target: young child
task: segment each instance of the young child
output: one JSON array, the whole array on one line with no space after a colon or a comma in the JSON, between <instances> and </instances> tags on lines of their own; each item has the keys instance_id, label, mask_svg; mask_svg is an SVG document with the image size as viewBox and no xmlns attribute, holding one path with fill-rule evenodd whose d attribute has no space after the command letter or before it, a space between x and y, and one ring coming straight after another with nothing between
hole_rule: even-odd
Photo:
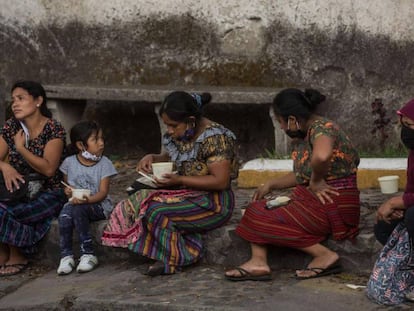
<instances>
[{"instance_id":1,"label":"young child","mask_svg":"<svg viewBox=\"0 0 414 311\"><path fill-rule=\"evenodd\" d=\"M81 121L71 129L70 134L69 156L61 164L60 169L64 175L63 177L66 184L65 190L65 194L69 197L69 201L63 207L58 218L59 224L61 256L60 264L57 270L58 275L66 275L72 272L75 266L75 262L72 249L72 235L74 227L79 234L80 252L80 261L76 269L79 272L87 272L93 270L98 264L98 259L94 254L91 235L89 231L89 222L106 219L110 214L113 208L112 203L108 194L110 182L110 177L116 175L117 172L110 160L106 157L102 155L104 150L104 139L102 131L98 124L92 121ZM90 189L90 196L85 196L81 199L72 197L72 189L79 189Z\"/></svg>"}]
</instances>

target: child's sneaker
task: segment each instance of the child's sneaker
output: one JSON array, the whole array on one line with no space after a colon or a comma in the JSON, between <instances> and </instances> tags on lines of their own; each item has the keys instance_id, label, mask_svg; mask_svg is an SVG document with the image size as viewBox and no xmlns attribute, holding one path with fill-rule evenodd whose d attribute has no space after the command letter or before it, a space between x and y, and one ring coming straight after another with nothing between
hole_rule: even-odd
<instances>
[{"instance_id":1,"label":"child's sneaker","mask_svg":"<svg viewBox=\"0 0 414 311\"><path fill-rule=\"evenodd\" d=\"M80 261L78 265L76 270L81 273L86 272L88 272L92 270L98 265L98 261L97 257L91 254L85 254L81 256Z\"/></svg>"},{"instance_id":2,"label":"child's sneaker","mask_svg":"<svg viewBox=\"0 0 414 311\"><path fill-rule=\"evenodd\" d=\"M75 266L75 262L73 258L73 256L66 256L62 258L61 258L59 266L57 270L57 274L60 275L65 275L70 274L73 270Z\"/></svg>"}]
</instances>

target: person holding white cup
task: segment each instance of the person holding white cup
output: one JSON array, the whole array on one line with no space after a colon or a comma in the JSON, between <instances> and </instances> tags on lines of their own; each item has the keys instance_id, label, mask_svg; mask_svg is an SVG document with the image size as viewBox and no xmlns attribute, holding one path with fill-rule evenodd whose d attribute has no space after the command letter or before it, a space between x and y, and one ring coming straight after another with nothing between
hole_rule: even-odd
<instances>
[{"instance_id":1,"label":"person holding white cup","mask_svg":"<svg viewBox=\"0 0 414 311\"><path fill-rule=\"evenodd\" d=\"M156 260L155 264L149 266L146 274L150 276L165 274L172 274L186 266L197 262L203 254L203 247L201 234L224 225L231 217L234 206L234 195L231 188L231 180L237 176L237 165L235 148L236 137L229 129L203 116L203 106L211 101L210 93L197 94L178 91L170 93L164 100L159 113L168 130L163 137L164 152L157 154L148 154L138 162L137 171L143 176L153 174L156 189L138 190L116 206L102 237L102 243L109 246L127 247L134 252ZM168 161L167 171L160 172L156 164L165 166ZM173 163L177 172L171 172Z\"/></svg>"}]
</instances>

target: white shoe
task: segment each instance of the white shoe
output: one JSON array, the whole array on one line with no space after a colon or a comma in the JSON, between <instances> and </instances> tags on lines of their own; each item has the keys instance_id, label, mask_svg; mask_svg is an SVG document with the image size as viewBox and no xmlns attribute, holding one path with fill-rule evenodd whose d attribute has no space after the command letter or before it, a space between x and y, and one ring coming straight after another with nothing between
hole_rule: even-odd
<instances>
[{"instance_id":1,"label":"white shoe","mask_svg":"<svg viewBox=\"0 0 414 311\"><path fill-rule=\"evenodd\" d=\"M81 273L86 272L88 272L92 270L98 265L98 261L97 257L91 254L86 254L81 256L80 261L78 265L76 270Z\"/></svg>"},{"instance_id":2,"label":"white shoe","mask_svg":"<svg viewBox=\"0 0 414 311\"><path fill-rule=\"evenodd\" d=\"M75 262L73 256L66 256L62 258L61 258L59 266L57 270L57 274L60 275L66 275L71 273L75 267Z\"/></svg>"}]
</instances>

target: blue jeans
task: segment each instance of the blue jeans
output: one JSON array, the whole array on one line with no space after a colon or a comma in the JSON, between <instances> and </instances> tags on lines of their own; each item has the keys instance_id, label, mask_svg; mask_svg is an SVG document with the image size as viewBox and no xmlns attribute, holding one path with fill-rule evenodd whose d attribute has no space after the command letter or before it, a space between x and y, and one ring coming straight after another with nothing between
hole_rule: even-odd
<instances>
[{"instance_id":1,"label":"blue jeans","mask_svg":"<svg viewBox=\"0 0 414 311\"><path fill-rule=\"evenodd\" d=\"M89 231L89 226L90 222L106 219L103 210L99 204L91 204L73 205L67 202L62 209L58 218L60 238L61 258L73 255L72 244L73 228L77 231L79 236L80 250L81 255L94 253L93 248L93 244L91 235Z\"/></svg>"}]
</instances>

